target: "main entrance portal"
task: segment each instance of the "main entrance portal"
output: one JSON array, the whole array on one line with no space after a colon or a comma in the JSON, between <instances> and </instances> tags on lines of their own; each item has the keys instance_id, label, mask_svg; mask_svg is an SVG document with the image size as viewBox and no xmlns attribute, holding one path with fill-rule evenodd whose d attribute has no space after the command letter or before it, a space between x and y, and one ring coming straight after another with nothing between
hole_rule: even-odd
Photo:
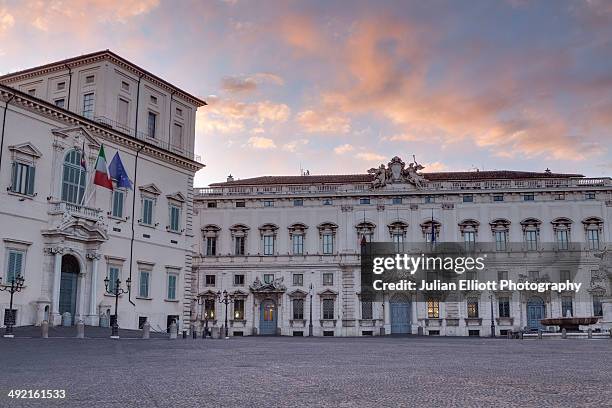
<instances>
[{"instance_id":1,"label":"main entrance portal","mask_svg":"<svg viewBox=\"0 0 612 408\"><path fill-rule=\"evenodd\" d=\"M391 330L391 334L407 334L411 333L411 306L409 298L402 294L395 294L390 300Z\"/></svg>"},{"instance_id":2,"label":"main entrance portal","mask_svg":"<svg viewBox=\"0 0 612 408\"><path fill-rule=\"evenodd\" d=\"M73 255L64 255L62 258L59 306L59 313L62 315L67 312L71 315L72 323L74 319L76 312L78 275L80 271L79 261Z\"/></svg>"},{"instance_id":3,"label":"main entrance portal","mask_svg":"<svg viewBox=\"0 0 612 408\"><path fill-rule=\"evenodd\" d=\"M274 301L270 299L266 299L261 302L260 309L260 335L276 335L277 323L277 314L276 305Z\"/></svg>"}]
</instances>

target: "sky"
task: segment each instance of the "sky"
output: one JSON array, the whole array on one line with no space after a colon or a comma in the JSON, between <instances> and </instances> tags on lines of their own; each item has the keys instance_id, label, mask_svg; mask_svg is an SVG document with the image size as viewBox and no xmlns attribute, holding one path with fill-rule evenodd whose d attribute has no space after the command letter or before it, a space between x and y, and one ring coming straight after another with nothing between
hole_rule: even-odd
<instances>
[{"instance_id":1,"label":"sky","mask_svg":"<svg viewBox=\"0 0 612 408\"><path fill-rule=\"evenodd\" d=\"M198 111L196 126L196 152L207 166L196 175L197 187L224 180L230 173L237 179L265 175L297 175L305 168L312 174L364 173L397 155L408 161L414 155L427 171L456 171L501 169L582 173L592 177L612 175L612 1L605 0L359 1L267 1L244 0L174 1L152 0L26 1L0 0L0 74L107 48L209 103Z\"/></svg>"}]
</instances>

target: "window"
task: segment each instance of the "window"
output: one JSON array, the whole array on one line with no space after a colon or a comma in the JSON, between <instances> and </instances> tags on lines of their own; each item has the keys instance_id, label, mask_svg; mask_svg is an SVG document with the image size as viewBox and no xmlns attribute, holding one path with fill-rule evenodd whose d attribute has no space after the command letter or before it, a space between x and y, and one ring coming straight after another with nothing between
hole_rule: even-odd
<instances>
[{"instance_id":1,"label":"window","mask_svg":"<svg viewBox=\"0 0 612 408\"><path fill-rule=\"evenodd\" d=\"M293 285L296 286L303 286L303 274L293 274Z\"/></svg>"},{"instance_id":2,"label":"window","mask_svg":"<svg viewBox=\"0 0 612 408\"><path fill-rule=\"evenodd\" d=\"M63 98L59 98L61 99L56 99L54 102L55 106L59 107L60 108L64 108L65 106L65 99Z\"/></svg>"},{"instance_id":3,"label":"window","mask_svg":"<svg viewBox=\"0 0 612 408\"><path fill-rule=\"evenodd\" d=\"M326 198L328 199L323 199L322 202L323 205L331 205L333 204L332 199Z\"/></svg>"},{"instance_id":4,"label":"window","mask_svg":"<svg viewBox=\"0 0 612 408\"><path fill-rule=\"evenodd\" d=\"M149 296L149 292L150 272L148 271L140 271L139 288L139 296L144 298L148 298Z\"/></svg>"},{"instance_id":5,"label":"window","mask_svg":"<svg viewBox=\"0 0 612 408\"><path fill-rule=\"evenodd\" d=\"M172 205L169 205L169 219L170 223L169 227L170 231L176 232L180 232L180 223L181 225L180 216L180 208L179 206L170 204Z\"/></svg>"},{"instance_id":6,"label":"window","mask_svg":"<svg viewBox=\"0 0 612 408\"><path fill-rule=\"evenodd\" d=\"M528 230L526 231L525 232L525 237L526 249L529 251L536 251L538 248L538 243L537 234L538 234L536 230Z\"/></svg>"},{"instance_id":7,"label":"window","mask_svg":"<svg viewBox=\"0 0 612 408\"><path fill-rule=\"evenodd\" d=\"M267 235L263 237L264 255L273 255L274 253L275 247L275 236L271 235Z\"/></svg>"},{"instance_id":8,"label":"window","mask_svg":"<svg viewBox=\"0 0 612 408\"><path fill-rule=\"evenodd\" d=\"M463 202L465 203L469 203L473 202L473 195L463 195Z\"/></svg>"},{"instance_id":9,"label":"window","mask_svg":"<svg viewBox=\"0 0 612 408\"><path fill-rule=\"evenodd\" d=\"M274 280L274 274L264 274L263 277L264 283L269 284L273 282Z\"/></svg>"},{"instance_id":10,"label":"window","mask_svg":"<svg viewBox=\"0 0 612 408\"><path fill-rule=\"evenodd\" d=\"M207 208L217 208L217 203L215 202L207 202Z\"/></svg>"},{"instance_id":11,"label":"window","mask_svg":"<svg viewBox=\"0 0 612 408\"><path fill-rule=\"evenodd\" d=\"M323 299L323 319L330 320L334 319L334 300L332 299Z\"/></svg>"},{"instance_id":12,"label":"window","mask_svg":"<svg viewBox=\"0 0 612 408\"><path fill-rule=\"evenodd\" d=\"M175 274L168 274L167 296L168 301L169 300L176 300L177 296L177 286L178 276Z\"/></svg>"},{"instance_id":13,"label":"window","mask_svg":"<svg viewBox=\"0 0 612 408\"><path fill-rule=\"evenodd\" d=\"M183 145L183 129L182 125L176 123L174 124L173 137L173 145L177 147L182 147Z\"/></svg>"},{"instance_id":14,"label":"window","mask_svg":"<svg viewBox=\"0 0 612 408\"><path fill-rule=\"evenodd\" d=\"M95 102L94 93L88 93L83 96L83 104L82 115L87 118L89 119L93 119L94 113L94 108Z\"/></svg>"},{"instance_id":15,"label":"window","mask_svg":"<svg viewBox=\"0 0 612 408\"><path fill-rule=\"evenodd\" d=\"M179 108L176 108L176 116L181 117L183 116L183 110Z\"/></svg>"},{"instance_id":16,"label":"window","mask_svg":"<svg viewBox=\"0 0 612 408\"><path fill-rule=\"evenodd\" d=\"M235 246L234 251L235 255L244 255L245 253L245 237L243 236L237 236L234 238L235 242Z\"/></svg>"},{"instance_id":17,"label":"window","mask_svg":"<svg viewBox=\"0 0 612 408\"><path fill-rule=\"evenodd\" d=\"M596 198L596 194L593 192L589 192L585 194L585 200L595 200Z\"/></svg>"},{"instance_id":18,"label":"window","mask_svg":"<svg viewBox=\"0 0 612 408\"><path fill-rule=\"evenodd\" d=\"M143 316L139 316L139 321L138 325L139 329L143 330L144 325L147 321L147 317Z\"/></svg>"},{"instance_id":19,"label":"window","mask_svg":"<svg viewBox=\"0 0 612 408\"><path fill-rule=\"evenodd\" d=\"M128 82L122 81L121 85L121 89L124 91L129 91L130 89L130 84Z\"/></svg>"},{"instance_id":20,"label":"window","mask_svg":"<svg viewBox=\"0 0 612 408\"><path fill-rule=\"evenodd\" d=\"M215 305L216 307L215 299L205 299L204 304L204 317L210 319L214 320L215 318Z\"/></svg>"},{"instance_id":21,"label":"window","mask_svg":"<svg viewBox=\"0 0 612 408\"><path fill-rule=\"evenodd\" d=\"M124 203L125 195L125 190L114 189L112 193L112 209L111 213L113 217L119 218L123 218Z\"/></svg>"},{"instance_id":22,"label":"window","mask_svg":"<svg viewBox=\"0 0 612 408\"><path fill-rule=\"evenodd\" d=\"M245 303L244 299L235 299L234 302L234 320L244 320L245 315L244 311L245 307Z\"/></svg>"},{"instance_id":23,"label":"window","mask_svg":"<svg viewBox=\"0 0 612 408\"><path fill-rule=\"evenodd\" d=\"M596 316L603 316L602 300L602 296L598 295L593 295L593 315Z\"/></svg>"},{"instance_id":24,"label":"window","mask_svg":"<svg viewBox=\"0 0 612 408\"><path fill-rule=\"evenodd\" d=\"M397 205L403 204L402 203L402 198L400 197L393 197L392 200L392 204Z\"/></svg>"},{"instance_id":25,"label":"window","mask_svg":"<svg viewBox=\"0 0 612 408\"><path fill-rule=\"evenodd\" d=\"M557 200L565 200L565 193L558 193L554 195L554 199Z\"/></svg>"},{"instance_id":26,"label":"window","mask_svg":"<svg viewBox=\"0 0 612 408\"><path fill-rule=\"evenodd\" d=\"M297 207L298 206L303 206L303 199L295 199L293 205Z\"/></svg>"},{"instance_id":27,"label":"window","mask_svg":"<svg viewBox=\"0 0 612 408\"><path fill-rule=\"evenodd\" d=\"M243 201L236 201L235 206L237 208L244 208L245 206L245 202Z\"/></svg>"},{"instance_id":28,"label":"window","mask_svg":"<svg viewBox=\"0 0 612 408\"><path fill-rule=\"evenodd\" d=\"M395 245L396 251L398 252L402 252L404 248L404 234L402 233L393 233L392 236L392 241Z\"/></svg>"},{"instance_id":29,"label":"window","mask_svg":"<svg viewBox=\"0 0 612 408\"><path fill-rule=\"evenodd\" d=\"M116 289L116 282L119 278L120 274L120 270L118 266L116 266L110 265L108 269L108 275L107 277L109 281L108 287L108 291L112 293L114 293Z\"/></svg>"},{"instance_id":30,"label":"window","mask_svg":"<svg viewBox=\"0 0 612 408\"><path fill-rule=\"evenodd\" d=\"M464 239L465 248L469 250L473 250L475 246L476 238L476 232L474 231L466 231L463 233Z\"/></svg>"},{"instance_id":31,"label":"window","mask_svg":"<svg viewBox=\"0 0 612 408\"><path fill-rule=\"evenodd\" d=\"M496 251L505 251L507 248L507 238L508 232L506 231L495 231L494 233L495 237Z\"/></svg>"},{"instance_id":32,"label":"window","mask_svg":"<svg viewBox=\"0 0 612 408\"><path fill-rule=\"evenodd\" d=\"M4 310L4 325L6 326L10 324L16 325L17 318L16 320L17 315L17 309L8 309L8 308Z\"/></svg>"},{"instance_id":33,"label":"window","mask_svg":"<svg viewBox=\"0 0 612 408\"><path fill-rule=\"evenodd\" d=\"M8 251L6 273L6 279L3 284L10 284L14 280L16 280L19 275L24 276L24 261L25 253L26 252L12 249L9 249Z\"/></svg>"},{"instance_id":34,"label":"window","mask_svg":"<svg viewBox=\"0 0 612 408\"><path fill-rule=\"evenodd\" d=\"M245 282L245 275L241 274L238 274L234 275L234 285L237 286L243 286Z\"/></svg>"},{"instance_id":35,"label":"window","mask_svg":"<svg viewBox=\"0 0 612 408\"><path fill-rule=\"evenodd\" d=\"M293 313L293 319L296 320L300 320L304 319L304 300L302 299L293 299L292 301Z\"/></svg>"},{"instance_id":36,"label":"window","mask_svg":"<svg viewBox=\"0 0 612 408\"><path fill-rule=\"evenodd\" d=\"M205 285L208 287L214 287L216 284L216 275L206 275L205 278Z\"/></svg>"},{"instance_id":37,"label":"window","mask_svg":"<svg viewBox=\"0 0 612 408\"><path fill-rule=\"evenodd\" d=\"M86 179L86 173L81 166L81 152L77 150L72 150L66 155L63 166L62 189L62 200L74 204L80 204L84 195Z\"/></svg>"},{"instance_id":38,"label":"window","mask_svg":"<svg viewBox=\"0 0 612 408\"><path fill-rule=\"evenodd\" d=\"M217 238L215 237L206 237L206 255L209 256L216 256L217 254L217 250L216 252L217 246Z\"/></svg>"},{"instance_id":39,"label":"window","mask_svg":"<svg viewBox=\"0 0 612 408\"><path fill-rule=\"evenodd\" d=\"M597 250L600 248L599 237L599 230L597 229L587 229L587 234L588 246L590 250Z\"/></svg>"},{"instance_id":40,"label":"window","mask_svg":"<svg viewBox=\"0 0 612 408\"><path fill-rule=\"evenodd\" d=\"M510 317L510 301L509 297L499 297L498 300L498 309L499 317L503 317L508 318Z\"/></svg>"},{"instance_id":41,"label":"window","mask_svg":"<svg viewBox=\"0 0 612 408\"><path fill-rule=\"evenodd\" d=\"M88 75L87 77L86 75L85 82L87 84L93 84L95 80L95 76L93 75Z\"/></svg>"},{"instance_id":42,"label":"window","mask_svg":"<svg viewBox=\"0 0 612 408\"><path fill-rule=\"evenodd\" d=\"M156 105L158 102L158 98L155 96L151 95L150 98L151 103Z\"/></svg>"},{"instance_id":43,"label":"window","mask_svg":"<svg viewBox=\"0 0 612 408\"><path fill-rule=\"evenodd\" d=\"M435 201L435 197L433 196L425 196L424 199L424 203L434 203Z\"/></svg>"},{"instance_id":44,"label":"window","mask_svg":"<svg viewBox=\"0 0 612 408\"><path fill-rule=\"evenodd\" d=\"M561 270L560 273L560 282L563 282L572 281L571 276L571 274L569 270Z\"/></svg>"},{"instance_id":45,"label":"window","mask_svg":"<svg viewBox=\"0 0 612 408\"><path fill-rule=\"evenodd\" d=\"M363 299L361 302L361 305L362 319L366 320L370 320L373 319L373 308L372 301Z\"/></svg>"},{"instance_id":46,"label":"window","mask_svg":"<svg viewBox=\"0 0 612 408\"><path fill-rule=\"evenodd\" d=\"M66 82L62 81L63 82L58 82L56 88L59 92L59 90L64 90L66 85Z\"/></svg>"},{"instance_id":47,"label":"window","mask_svg":"<svg viewBox=\"0 0 612 408\"><path fill-rule=\"evenodd\" d=\"M304 252L304 235L302 234L293 234L292 237L292 244L293 254L296 255L302 255Z\"/></svg>"},{"instance_id":48,"label":"window","mask_svg":"<svg viewBox=\"0 0 612 408\"><path fill-rule=\"evenodd\" d=\"M157 115L156 114L152 112L148 112L147 129L147 134L149 138L155 138L156 136Z\"/></svg>"},{"instance_id":49,"label":"window","mask_svg":"<svg viewBox=\"0 0 612 408\"><path fill-rule=\"evenodd\" d=\"M561 300L562 316L563 317L573 317L573 298L570 296L562 296Z\"/></svg>"},{"instance_id":50,"label":"window","mask_svg":"<svg viewBox=\"0 0 612 408\"><path fill-rule=\"evenodd\" d=\"M496 202L503 202L504 200L504 196L502 195L494 195L493 197L493 201Z\"/></svg>"},{"instance_id":51,"label":"window","mask_svg":"<svg viewBox=\"0 0 612 408\"><path fill-rule=\"evenodd\" d=\"M540 272L536 270L534 271L530 271L528 272L529 278L530 280L534 281L538 280L540 275L539 273Z\"/></svg>"},{"instance_id":52,"label":"window","mask_svg":"<svg viewBox=\"0 0 612 408\"><path fill-rule=\"evenodd\" d=\"M322 235L323 254L333 254L334 246L334 237L332 233L326 233Z\"/></svg>"},{"instance_id":53,"label":"window","mask_svg":"<svg viewBox=\"0 0 612 408\"><path fill-rule=\"evenodd\" d=\"M142 203L142 218L141 220L144 225L152 226L153 224L153 217L154 199L150 198L143 198Z\"/></svg>"},{"instance_id":54,"label":"window","mask_svg":"<svg viewBox=\"0 0 612 408\"><path fill-rule=\"evenodd\" d=\"M28 90L28 95L32 96L36 96L36 89L32 89Z\"/></svg>"},{"instance_id":55,"label":"window","mask_svg":"<svg viewBox=\"0 0 612 408\"><path fill-rule=\"evenodd\" d=\"M263 202L263 206L266 207L273 207L274 205L274 201L272 200L264 200Z\"/></svg>"},{"instance_id":56,"label":"window","mask_svg":"<svg viewBox=\"0 0 612 408\"><path fill-rule=\"evenodd\" d=\"M504 280L508 280L508 271L498 271L497 274L498 278L498 282Z\"/></svg>"},{"instance_id":57,"label":"window","mask_svg":"<svg viewBox=\"0 0 612 408\"><path fill-rule=\"evenodd\" d=\"M34 194L34 190L35 170L34 166L18 162L13 162L12 169L12 174L11 191L15 193L33 196Z\"/></svg>"},{"instance_id":58,"label":"window","mask_svg":"<svg viewBox=\"0 0 612 408\"><path fill-rule=\"evenodd\" d=\"M468 318L478 318L479 316L478 303L478 299L476 298L469 298L467 301L467 312Z\"/></svg>"},{"instance_id":59,"label":"window","mask_svg":"<svg viewBox=\"0 0 612 408\"><path fill-rule=\"evenodd\" d=\"M427 301L427 308L428 318L439 318L439 300L435 298L428 298Z\"/></svg>"},{"instance_id":60,"label":"window","mask_svg":"<svg viewBox=\"0 0 612 408\"><path fill-rule=\"evenodd\" d=\"M534 194L524 194L523 197L524 201L534 201Z\"/></svg>"},{"instance_id":61,"label":"window","mask_svg":"<svg viewBox=\"0 0 612 408\"><path fill-rule=\"evenodd\" d=\"M330 286L328 285L333 285L333 273L323 273L323 285Z\"/></svg>"},{"instance_id":62,"label":"window","mask_svg":"<svg viewBox=\"0 0 612 408\"><path fill-rule=\"evenodd\" d=\"M127 126L128 122L129 103L126 99L120 98L118 102L117 118L117 122L123 126Z\"/></svg>"},{"instance_id":63,"label":"window","mask_svg":"<svg viewBox=\"0 0 612 408\"><path fill-rule=\"evenodd\" d=\"M555 233L556 241L558 250L568 250L569 248L569 231L566 229L559 229L555 231Z\"/></svg>"},{"instance_id":64,"label":"window","mask_svg":"<svg viewBox=\"0 0 612 408\"><path fill-rule=\"evenodd\" d=\"M360 198L360 205L366 205L370 204L370 198Z\"/></svg>"}]
</instances>

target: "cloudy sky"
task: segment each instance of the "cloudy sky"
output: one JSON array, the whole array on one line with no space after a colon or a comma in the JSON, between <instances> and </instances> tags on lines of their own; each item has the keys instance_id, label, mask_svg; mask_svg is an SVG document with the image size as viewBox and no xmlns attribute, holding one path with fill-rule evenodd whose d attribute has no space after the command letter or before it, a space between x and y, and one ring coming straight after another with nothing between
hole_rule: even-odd
<instances>
[{"instance_id":1,"label":"cloudy sky","mask_svg":"<svg viewBox=\"0 0 612 408\"><path fill-rule=\"evenodd\" d=\"M396 155L425 163L426 171L484 169L545 170L579 172L589 176L612 175L612 1L603 0L395 1L253 1L246 0L172 1L152 0L26 1L0 0L0 74L107 48L210 102L198 112L196 149L208 166L196 176L198 186L222 180L230 173L239 178L268 174L299 174L301 167L315 174L364 172Z\"/></svg>"}]
</instances>

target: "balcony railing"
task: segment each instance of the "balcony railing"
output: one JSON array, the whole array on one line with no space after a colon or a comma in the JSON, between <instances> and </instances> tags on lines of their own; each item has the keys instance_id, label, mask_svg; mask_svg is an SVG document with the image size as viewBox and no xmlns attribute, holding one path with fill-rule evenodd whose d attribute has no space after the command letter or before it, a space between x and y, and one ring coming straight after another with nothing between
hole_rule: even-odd
<instances>
[{"instance_id":1,"label":"balcony railing","mask_svg":"<svg viewBox=\"0 0 612 408\"><path fill-rule=\"evenodd\" d=\"M62 214L67 214L71 216L76 218L80 218L96 222L103 219L102 212L100 209L96 209L65 202L51 202L50 205L49 214L53 215Z\"/></svg>"}]
</instances>

